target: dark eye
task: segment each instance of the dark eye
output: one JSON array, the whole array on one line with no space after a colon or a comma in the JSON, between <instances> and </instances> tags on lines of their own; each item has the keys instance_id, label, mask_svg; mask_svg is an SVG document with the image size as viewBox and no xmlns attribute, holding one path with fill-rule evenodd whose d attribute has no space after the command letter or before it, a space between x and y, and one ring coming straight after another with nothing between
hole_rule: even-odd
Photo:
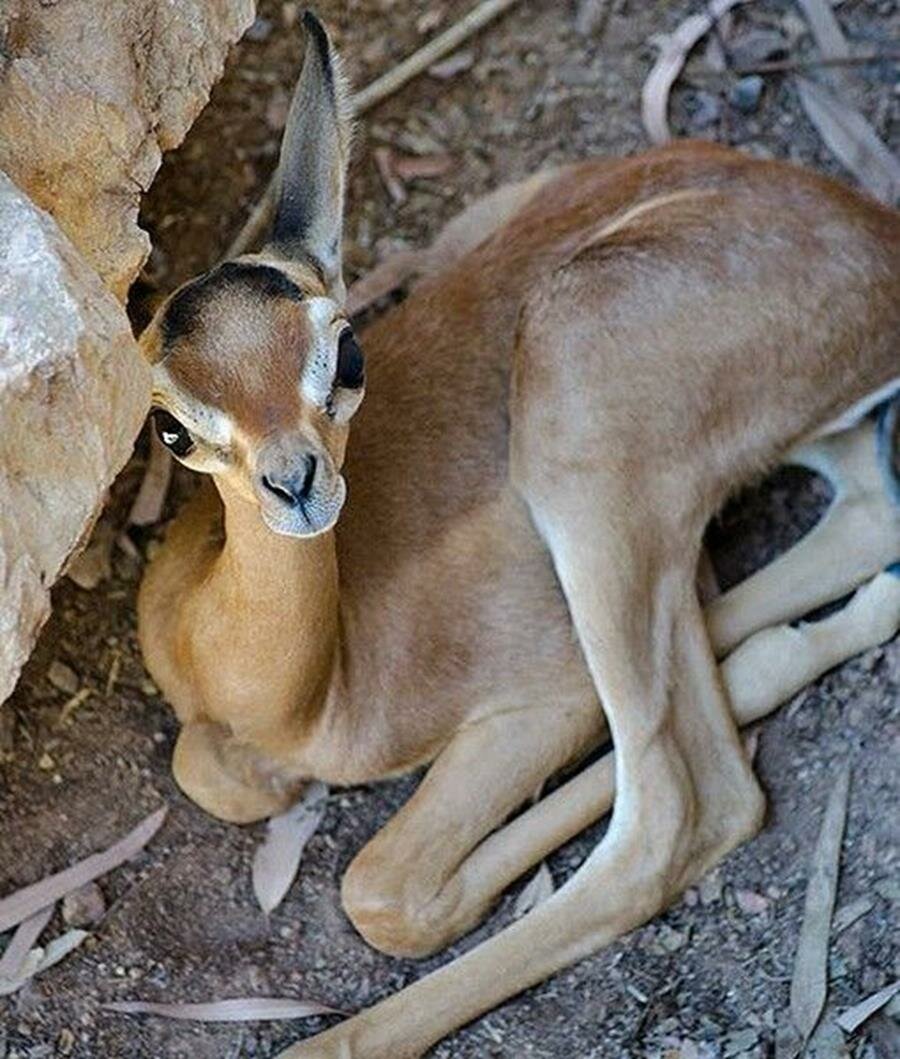
<instances>
[{"instance_id":1,"label":"dark eye","mask_svg":"<svg viewBox=\"0 0 900 1059\"><path fill-rule=\"evenodd\" d=\"M156 431L160 439L174 455L181 457L186 456L194 447L194 441L190 433L184 425L168 412L161 409L154 409L153 418Z\"/></svg>"},{"instance_id":2,"label":"dark eye","mask_svg":"<svg viewBox=\"0 0 900 1059\"><path fill-rule=\"evenodd\" d=\"M363 355L351 328L346 328L341 334L339 340L335 386L351 389L358 389L362 387L365 379Z\"/></svg>"}]
</instances>

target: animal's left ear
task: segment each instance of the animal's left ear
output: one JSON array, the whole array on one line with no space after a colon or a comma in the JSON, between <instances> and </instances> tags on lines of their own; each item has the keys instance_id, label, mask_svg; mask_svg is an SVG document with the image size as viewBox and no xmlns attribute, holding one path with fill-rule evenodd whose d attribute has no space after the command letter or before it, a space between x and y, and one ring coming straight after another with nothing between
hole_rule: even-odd
<instances>
[{"instance_id":1,"label":"animal's left ear","mask_svg":"<svg viewBox=\"0 0 900 1059\"><path fill-rule=\"evenodd\" d=\"M352 126L349 94L340 69L340 61L321 22L311 12L306 12L303 21L306 32L306 45L303 65L292 100L282 144L277 181L277 203L270 245L277 252L291 258L308 261L321 273L330 292L342 299L341 248L344 195Z\"/></svg>"}]
</instances>

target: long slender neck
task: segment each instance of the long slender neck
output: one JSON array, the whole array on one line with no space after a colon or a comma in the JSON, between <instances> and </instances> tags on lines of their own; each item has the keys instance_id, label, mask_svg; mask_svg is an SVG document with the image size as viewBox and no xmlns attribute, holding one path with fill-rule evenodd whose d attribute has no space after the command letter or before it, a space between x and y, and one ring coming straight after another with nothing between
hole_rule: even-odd
<instances>
[{"instance_id":1,"label":"long slender neck","mask_svg":"<svg viewBox=\"0 0 900 1059\"><path fill-rule=\"evenodd\" d=\"M222 651L220 663L228 677L227 701L232 725L257 729L277 729L289 716L302 727L316 719L325 701L336 665L338 630L338 576L333 531L308 539L286 538L266 528L258 509L221 481L216 481L225 511L225 542L212 571L209 585L216 594L222 622L228 622L226 635L215 637Z\"/></svg>"}]
</instances>

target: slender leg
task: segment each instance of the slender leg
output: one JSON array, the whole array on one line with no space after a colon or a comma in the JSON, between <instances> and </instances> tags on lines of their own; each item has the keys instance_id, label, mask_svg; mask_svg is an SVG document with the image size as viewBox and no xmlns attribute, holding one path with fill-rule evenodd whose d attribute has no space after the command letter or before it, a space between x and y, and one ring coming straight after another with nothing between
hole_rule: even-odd
<instances>
[{"instance_id":1,"label":"slender leg","mask_svg":"<svg viewBox=\"0 0 900 1059\"><path fill-rule=\"evenodd\" d=\"M900 627L900 576L886 571L861 588L847 606L824 620L795 627L785 624L760 631L734 651L720 666L737 724L742 726L762 718L831 668L893 637ZM458 868L454 890L462 895L447 917L446 932L455 938L474 926L502 891L529 869L609 811L614 795L614 756L611 752L585 769L500 830L487 837Z\"/></svg>"},{"instance_id":2,"label":"slender leg","mask_svg":"<svg viewBox=\"0 0 900 1059\"><path fill-rule=\"evenodd\" d=\"M768 714L778 702L785 701L823 673L857 654L891 638L900 626L900 573L889 568L858 589L853 598L838 612L820 621L793 626L784 624L760 631L739 646L720 666L730 694L738 724L746 724Z\"/></svg>"},{"instance_id":3,"label":"slender leg","mask_svg":"<svg viewBox=\"0 0 900 1059\"><path fill-rule=\"evenodd\" d=\"M754 632L779 622L799 617L853 589L900 556L900 510L888 493L882 470L878 464L874 423L868 420L846 433L821 439L792 453L789 461L807 466L831 480L836 490L834 501L822 520L804 538L782 556L710 604L706 616L715 653L720 657Z\"/></svg>"},{"instance_id":4,"label":"slender leg","mask_svg":"<svg viewBox=\"0 0 900 1059\"><path fill-rule=\"evenodd\" d=\"M485 880L478 871L466 871L473 850L538 788L548 777L593 749L606 733L602 715L595 701L587 701L576 709L553 707L505 712L463 728L436 760L413 797L359 853L343 877L342 894L345 911L363 936L376 947L396 955L422 956L444 946L481 918L503 889Z\"/></svg>"}]
</instances>

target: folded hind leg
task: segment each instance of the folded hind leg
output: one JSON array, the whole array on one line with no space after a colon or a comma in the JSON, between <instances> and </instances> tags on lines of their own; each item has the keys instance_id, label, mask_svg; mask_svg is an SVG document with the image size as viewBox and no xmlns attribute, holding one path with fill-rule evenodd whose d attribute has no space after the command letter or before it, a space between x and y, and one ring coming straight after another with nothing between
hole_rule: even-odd
<instances>
[{"instance_id":1,"label":"folded hind leg","mask_svg":"<svg viewBox=\"0 0 900 1059\"><path fill-rule=\"evenodd\" d=\"M818 524L787 552L712 602L706 612L713 648L719 658L758 630L798 617L855 589L900 556L900 511L884 463L879 457L879 427L871 420L867 420L843 434L826 437L795 450L786 461L806 466L827 478L836 490L832 504Z\"/></svg>"}]
</instances>

